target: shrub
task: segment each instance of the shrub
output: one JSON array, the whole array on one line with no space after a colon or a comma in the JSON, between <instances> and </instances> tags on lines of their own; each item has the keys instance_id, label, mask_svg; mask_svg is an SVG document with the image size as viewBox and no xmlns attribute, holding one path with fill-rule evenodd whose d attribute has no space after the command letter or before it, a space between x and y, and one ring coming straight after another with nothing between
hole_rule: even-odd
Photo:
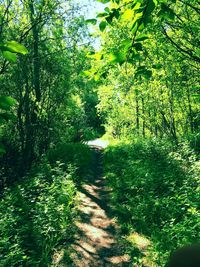
<instances>
[{"instance_id":1,"label":"shrub","mask_svg":"<svg viewBox=\"0 0 200 267\"><path fill-rule=\"evenodd\" d=\"M52 149L48 152L48 158L51 164L55 165L57 161L59 161L63 163L64 170L70 166L75 166L75 174L76 179L84 178L84 176L87 176L89 172L89 168L92 158L92 153L90 149L87 145L80 143L64 143L56 145L56 148Z\"/></svg>"}]
</instances>

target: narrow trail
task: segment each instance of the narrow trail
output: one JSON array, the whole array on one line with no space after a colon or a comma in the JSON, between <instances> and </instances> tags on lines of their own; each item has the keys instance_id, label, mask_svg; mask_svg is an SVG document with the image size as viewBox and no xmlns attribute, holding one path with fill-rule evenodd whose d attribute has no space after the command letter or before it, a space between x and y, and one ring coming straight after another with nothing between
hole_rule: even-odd
<instances>
[{"instance_id":1,"label":"narrow trail","mask_svg":"<svg viewBox=\"0 0 200 267\"><path fill-rule=\"evenodd\" d=\"M115 220L112 214L112 211L109 205L109 191L102 173L102 153L101 149L97 147L93 147L93 175L85 184L81 186L79 195L80 197L80 204L79 206L80 218L76 223L78 231L75 237L75 240L72 246L73 251L71 255L71 258L75 267L94 267L98 266L100 267L119 266L123 267L130 266L130 260L128 255L124 255L122 246L121 246L119 241L120 237L120 229Z\"/></svg>"}]
</instances>

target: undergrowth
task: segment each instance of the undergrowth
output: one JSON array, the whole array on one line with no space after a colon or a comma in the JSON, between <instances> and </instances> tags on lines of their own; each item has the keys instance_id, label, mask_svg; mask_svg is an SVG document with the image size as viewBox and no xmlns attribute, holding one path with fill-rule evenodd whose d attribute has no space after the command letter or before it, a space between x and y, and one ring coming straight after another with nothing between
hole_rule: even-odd
<instances>
[{"instance_id":1,"label":"undergrowth","mask_svg":"<svg viewBox=\"0 0 200 267\"><path fill-rule=\"evenodd\" d=\"M30 172L12 187L5 188L0 202L0 266L5 267L13 267L28 266L32 267L43 266L51 266L53 256L56 249L62 242L67 243L73 236L75 230L74 221L77 217L77 206L76 193L77 191L75 183L80 177L86 173L88 161L91 153L87 146L80 144L64 144L53 149L48 153L48 157L44 157L39 164L35 163L32 167Z\"/></svg>"},{"instance_id":2,"label":"undergrowth","mask_svg":"<svg viewBox=\"0 0 200 267\"><path fill-rule=\"evenodd\" d=\"M48 154L48 158L52 166L54 166L55 165L57 161L61 162L64 164L62 166L64 170L70 169L71 167L74 169L75 173L74 178L77 182L82 181L85 177L89 175L91 161L92 159L92 153L88 146L84 144L80 143L62 143L55 146L57 147L50 150L49 150Z\"/></svg>"},{"instance_id":3,"label":"undergrowth","mask_svg":"<svg viewBox=\"0 0 200 267\"><path fill-rule=\"evenodd\" d=\"M194 153L187 144L183 144L176 147L169 143L163 143L155 141L138 141L130 143L120 143L112 145L105 150L105 174L108 180L108 183L112 190L112 203L123 230L127 236L134 232L136 232L150 239L151 243L149 250L151 261L156 263L156 266L164 266L170 252L183 245L190 243L194 243L200 241L200 215L198 211L200 187L198 176L199 172L199 164ZM137 259L139 266L147 266L141 263L141 259Z\"/></svg>"}]
</instances>

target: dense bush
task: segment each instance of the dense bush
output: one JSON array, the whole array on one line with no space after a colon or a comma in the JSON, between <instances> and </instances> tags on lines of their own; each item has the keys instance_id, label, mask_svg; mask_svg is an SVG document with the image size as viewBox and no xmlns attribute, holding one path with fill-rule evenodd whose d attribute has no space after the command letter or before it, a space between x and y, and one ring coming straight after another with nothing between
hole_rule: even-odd
<instances>
[{"instance_id":1,"label":"dense bush","mask_svg":"<svg viewBox=\"0 0 200 267\"><path fill-rule=\"evenodd\" d=\"M154 141L148 142L142 142L139 141L129 144L120 143L110 147L105 151L105 170L109 184L112 189L112 202L120 221L128 232L136 231L144 235L150 239L152 243L152 258L157 262L158 266L163 266L170 251L179 246L193 242L198 242L200 238L200 228L198 208L199 198L198 162L194 154L187 145L181 145L176 148L169 144L159 143Z\"/></svg>"},{"instance_id":2,"label":"dense bush","mask_svg":"<svg viewBox=\"0 0 200 267\"><path fill-rule=\"evenodd\" d=\"M54 165L58 161L62 162L63 164L64 169L68 168L70 166L75 166L75 174L76 180L82 178L82 179L89 174L90 167L89 169L89 167L92 159L92 155L91 151L87 145L80 143L64 143L57 145L56 148L52 149L48 152L48 158L51 164Z\"/></svg>"},{"instance_id":3,"label":"dense bush","mask_svg":"<svg viewBox=\"0 0 200 267\"><path fill-rule=\"evenodd\" d=\"M9 189L5 189L0 204L0 266L47 266L50 262L55 248L61 240L72 235L72 225L76 210L75 207L75 200L76 188L72 180L73 173L65 173L59 164L53 167L45 159L39 166L35 166L27 177L17 185Z\"/></svg>"}]
</instances>

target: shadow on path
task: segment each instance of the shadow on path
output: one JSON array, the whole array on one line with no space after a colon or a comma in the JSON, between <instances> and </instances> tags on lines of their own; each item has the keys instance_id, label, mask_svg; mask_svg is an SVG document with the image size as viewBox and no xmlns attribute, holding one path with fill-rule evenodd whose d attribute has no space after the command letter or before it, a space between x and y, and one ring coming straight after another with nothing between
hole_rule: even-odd
<instances>
[{"instance_id":1,"label":"shadow on path","mask_svg":"<svg viewBox=\"0 0 200 267\"><path fill-rule=\"evenodd\" d=\"M79 189L79 195L80 203L79 208L80 214L80 218L76 223L78 231L75 236L75 240L72 246L72 252L71 257L72 263L63 266L92 267L101 266L99 267L114 266L122 266L120 267L130 266L130 260L128 255L124 254L123 247L119 245L119 228L113 216L111 208L109 206L109 191L105 184L105 180L102 174L102 152L100 148L93 147L93 161L92 165L93 171L92 170L93 175L87 179L87 180Z\"/></svg>"}]
</instances>

